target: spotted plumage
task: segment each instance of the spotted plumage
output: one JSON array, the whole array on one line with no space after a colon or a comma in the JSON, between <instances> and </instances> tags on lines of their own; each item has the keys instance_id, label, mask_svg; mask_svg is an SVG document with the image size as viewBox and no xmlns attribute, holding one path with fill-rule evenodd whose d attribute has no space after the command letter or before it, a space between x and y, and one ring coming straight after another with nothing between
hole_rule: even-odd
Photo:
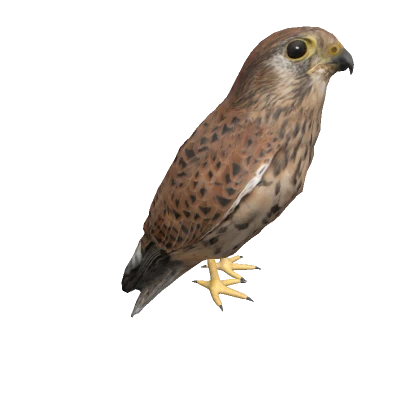
<instances>
[{"instance_id":1,"label":"spotted plumage","mask_svg":"<svg viewBox=\"0 0 420 420\"><path fill-rule=\"evenodd\" d=\"M205 259L224 258L235 252L279 215L302 190L307 172L314 154L314 146L320 130L321 114L328 80L336 71L354 67L351 58L333 35L319 28L293 28L275 33L260 43L249 56L225 101L201 123L194 133L181 147L159 188L151 204L149 215L144 225L144 235L124 274L123 288L126 292L137 288L142 292L133 313L137 313L164 288L190 268ZM298 58L289 56L303 54L299 48L304 49L304 55Z\"/></svg>"}]
</instances>

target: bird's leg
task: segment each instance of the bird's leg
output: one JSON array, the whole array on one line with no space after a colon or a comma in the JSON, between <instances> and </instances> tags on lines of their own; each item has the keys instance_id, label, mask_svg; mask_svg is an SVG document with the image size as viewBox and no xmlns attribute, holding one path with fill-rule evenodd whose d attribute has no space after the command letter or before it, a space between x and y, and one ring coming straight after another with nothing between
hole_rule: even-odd
<instances>
[{"instance_id":1,"label":"bird's leg","mask_svg":"<svg viewBox=\"0 0 420 420\"><path fill-rule=\"evenodd\" d=\"M208 266L210 273L210 281L193 281L209 289L212 297L214 301L220 308L223 311L222 303L219 297L219 294L223 294L235 297L252 301L248 296L242 293L232 289L226 286L239 283L244 282L239 278L224 280L220 280L217 270L216 263L214 259L207 259Z\"/></svg>"}]
</instances>

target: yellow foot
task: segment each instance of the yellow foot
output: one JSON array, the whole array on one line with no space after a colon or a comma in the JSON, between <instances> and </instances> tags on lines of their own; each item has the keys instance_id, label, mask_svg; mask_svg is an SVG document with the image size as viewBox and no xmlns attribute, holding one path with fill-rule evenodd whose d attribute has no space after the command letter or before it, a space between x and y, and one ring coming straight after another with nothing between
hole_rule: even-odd
<instances>
[{"instance_id":1,"label":"yellow foot","mask_svg":"<svg viewBox=\"0 0 420 420\"><path fill-rule=\"evenodd\" d=\"M214 259L207 260L211 278L210 281L193 281L209 289L212 297L214 301L220 308L223 311L222 303L219 297L219 294L223 294L249 300L249 301L253 301L251 298L244 294L228 287L227 286L238 283L245 282L242 278L238 278L225 280L220 280L217 271L217 265ZM240 257L236 258L239 259Z\"/></svg>"},{"instance_id":2,"label":"yellow foot","mask_svg":"<svg viewBox=\"0 0 420 420\"><path fill-rule=\"evenodd\" d=\"M242 278L242 274L236 273L232 270L255 270L255 264L235 264L241 257L237 255L232 257L223 258L216 263L216 268L225 272L228 276L232 276L234 279L238 279ZM206 268L210 265L206 264Z\"/></svg>"}]
</instances>

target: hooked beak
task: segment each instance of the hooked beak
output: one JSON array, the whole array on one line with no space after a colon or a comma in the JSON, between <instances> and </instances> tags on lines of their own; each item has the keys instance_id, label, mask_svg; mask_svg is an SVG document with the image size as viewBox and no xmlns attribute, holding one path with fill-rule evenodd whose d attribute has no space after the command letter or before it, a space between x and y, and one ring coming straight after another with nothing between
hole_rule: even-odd
<instances>
[{"instance_id":1,"label":"hooked beak","mask_svg":"<svg viewBox=\"0 0 420 420\"><path fill-rule=\"evenodd\" d=\"M352 57L348 51L344 49L343 48L342 52L329 61L329 64L335 65L337 69L337 71L344 71L348 69L349 69L351 75L354 67L354 63Z\"/></svg>"},{"instance_id":2,"label":"hooked beak","mask_svg":"<svg viewBox=\"0 0 420 420\"><path fill-rule=\"evenodd\" d=\"M353 60L349 51L344 49L343 44L339 43L330 47L323 60L310 69L307 73L310 74L315 72L319 69L327 70L327 72L330 76L334 73L338 71L353 71Z\"/></svg>"}]
</instances>

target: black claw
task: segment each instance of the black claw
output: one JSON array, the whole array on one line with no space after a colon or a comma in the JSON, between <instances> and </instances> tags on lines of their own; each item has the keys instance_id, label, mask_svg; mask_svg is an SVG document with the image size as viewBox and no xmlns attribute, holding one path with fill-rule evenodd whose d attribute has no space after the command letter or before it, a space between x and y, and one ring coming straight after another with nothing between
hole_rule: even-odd
<instances>
[{"instance_id":1,"label":"black claw","mask_svg":"<svg viewBox=\"0 0 420 420\"><path fill-rule=\"evenodd\" d=\"M241 276L240 282L242 283L246 283L248 281L246 280L242 277Z\"/></svg>"},{"instance_id":2,"label":"black claw","mask_svg":"<svg viewBox=\"0 0 420 420\"><path fill-rule=\"evenodd\" d=\"M247 297L247 301L248 300L252 302L255 302L249 297Z\"/></svg>"},{"instance_id":3,"label":"black claw","mask_svg":"<svg viewBox=\"0 0 420 420\"><path fill-rule=\"evenodd\" d=\"M195 280L191 282L197 283L197 280Z\"/></svg>"},{"instance_id":4,"label":"black claw","mask_svg":"<svg viewBox=\"0 0 420 420\"><path fill-rule=\"evenodd\" d=\"M221 311L223 311L223 306L222 305L218 306L220 307Z\"/></svg>"},{"instance_id":5,"label":"black claw","mask_svg":"<svg viewBox=\"0 0 420 420\"><path fill-rule=\"evenodd\" d=\"M243 258L243 256L240 256L240 258Z\"/></svg>"},{"instance_id":6,"label":"black claw","mask_svg":"<svg viewBox=\"0 0 420 420\"><path fill-rule=\"evenodd\" d=\"M256 266L255 269L260 270L261 270L261 268Z\"/></svg>"},{"instance_id":7,"label":"black claw","mask_svg":"<svg viewBox=\"0 0 420 420\"><path fill-rule=\"evenodd\" d=\"M207 268L207 266L205 265L203 266L200 267L202 268Z\"/></svg>"}]
</instances>

